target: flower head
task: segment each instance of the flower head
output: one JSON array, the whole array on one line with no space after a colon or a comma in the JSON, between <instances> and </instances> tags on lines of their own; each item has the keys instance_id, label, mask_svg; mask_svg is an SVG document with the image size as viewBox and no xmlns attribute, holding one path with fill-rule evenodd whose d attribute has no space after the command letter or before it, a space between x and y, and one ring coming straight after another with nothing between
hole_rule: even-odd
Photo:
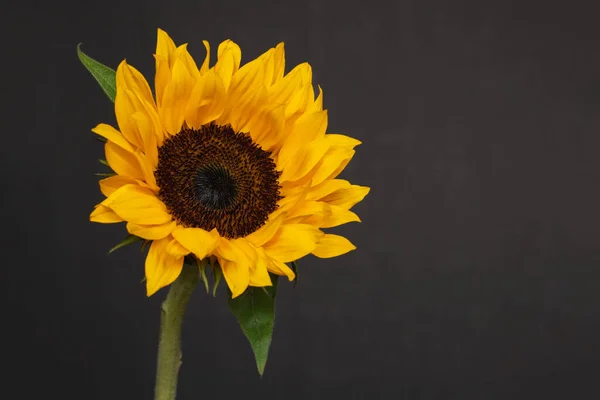
<instances>
[{"instance_id":1,"label":"flower head","mask_svg":"<svg viewBox=\"0 0 600 400\"><path fill-rule=\"evenodd\" d=\"M200 260L213 255L217 259L233 297L242 294L248 286L271 286L269 272L293 279L295 274L286 264L310 254L320 257L336 257L355 248L345 237L324 233L321 229L361 220L349 209L363 199L370 189L336 178L349 162L359 141L340 134L326 134L327 112L322 108L323 92L315 96L309 63L300 64L286 74L283 42L241 67L241 49L229 39L219 44L217 62L210 68L210 46L204 41L207 54L200 68L188 52L186 44L177 47L164 31L159 30L156 52L155 96L142 74L124 61L117 68L115 110L119 131L106 124L100 124L92 130L107 140L105 147L106 160L116 175L100 180L100 188L106 199L96 206L90 217L91 221L103 223L126 222L128 233L152 241L145 263L147 294L151 295L174 281L180 273L186 256L192 255Z\"/></svg>"}]
</instances>

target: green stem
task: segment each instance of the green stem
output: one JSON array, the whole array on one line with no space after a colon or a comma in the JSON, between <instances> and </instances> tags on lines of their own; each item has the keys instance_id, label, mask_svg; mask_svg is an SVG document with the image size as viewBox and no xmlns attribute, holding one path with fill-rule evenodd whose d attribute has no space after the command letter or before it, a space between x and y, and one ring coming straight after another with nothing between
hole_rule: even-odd
<instances>
[{"instance_id":1,"label":"green stem","mask_svg":"<svg viewBox=\"0 0 600 400\"><path fill-rule=\"evenodd\" d=\"M199 272L196 266L184 264L181 274L171 285L168 295L161 307L161 317L155 392L155 400L175 400L177 389L178 374L181 363L181 330L185 309L193 291L197 284Z\"/></svg>"}]
</instances>

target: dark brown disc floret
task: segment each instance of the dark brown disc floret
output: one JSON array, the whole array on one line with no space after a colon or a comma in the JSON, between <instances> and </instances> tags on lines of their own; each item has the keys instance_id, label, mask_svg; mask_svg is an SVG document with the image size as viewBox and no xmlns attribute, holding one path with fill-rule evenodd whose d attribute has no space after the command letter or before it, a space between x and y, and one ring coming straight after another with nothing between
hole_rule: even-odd
<instances>
[{"instance_id":1,"label":"dark brown disc floret","mask_svg":"<svg viewBox=\"0 0 600 400\"><path fill-rule=\"evenodd\" d=\"M158 151L158 165L155 175L160 190L158 195L174 218L183 226L201 228L209 231L216 227L221 236L229 238L237 238L245 236L257 230L267 221L268 217L277 207L277 202L281 199L278 179L280 174L269 152L265 151L250 138L247 134L236 132L229 126L210 124L197 129L186 129L166 139Z\"/></svg>"}]
</instances>

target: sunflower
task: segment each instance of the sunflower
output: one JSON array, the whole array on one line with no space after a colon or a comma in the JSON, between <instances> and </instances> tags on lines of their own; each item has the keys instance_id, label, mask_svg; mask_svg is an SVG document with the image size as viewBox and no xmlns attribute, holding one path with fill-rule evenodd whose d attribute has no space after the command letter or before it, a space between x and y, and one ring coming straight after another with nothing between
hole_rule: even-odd
<instances>
[{"instance_id":1,"label":"sunflower","mask_svg":"<svg viewBox=\"0 0 600 400\"><path fill-rule=\"evenodd\" d=\"M119 131L107 124L99 124L92 131L106 139L105 150L106 160L116 175L100 180L100 191L107 197L91 212L90 221L102 223L125 222L128 233L152 242L144 265L148 297L173 282L180 274L186 255L202 260L212 256L217 261L233 297L240 296L248 286L262 287L272 285L269 272L293 280L295 274L286 264L310 254L323 258L338 256L356 248L343 236L325 233L321 230L361 219L349 209L365 197L370 189L336 178L352 158L360 141L340 134L326 134L328 116L322 106L323 91L315 97L310 64L303 62L284 75L285 63L283 42L241 67L240 47L228 39L218 46L216 63L210 68L210 45L205 40L206 56L199 68L189 53L186 43L177 47L167 33L158 29L156 53L155 96L143 75L123 60L116 71L115 113Z\"/></svg>"}]
</instances>

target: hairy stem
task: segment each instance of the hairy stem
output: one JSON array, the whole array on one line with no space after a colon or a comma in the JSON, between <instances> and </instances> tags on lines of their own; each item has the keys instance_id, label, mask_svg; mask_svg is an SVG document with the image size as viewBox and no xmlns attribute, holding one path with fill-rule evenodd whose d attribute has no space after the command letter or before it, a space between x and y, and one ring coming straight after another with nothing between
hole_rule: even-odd
<instances>
[{"instance_id":1,"label":"hairy stem","mask_svg":"<svg viewBox=\"0 0 600 400\"><path fill-rule=\"evenodd\" d=\"M178 374L181 363L181 332L184 313L192 293L197 284L199 272L197 267L185 264L179 277L172 283L168 294L161 307L161 317L155 392L155 400L175 400L177 389Z\"/></svg>"}]
</instances>

